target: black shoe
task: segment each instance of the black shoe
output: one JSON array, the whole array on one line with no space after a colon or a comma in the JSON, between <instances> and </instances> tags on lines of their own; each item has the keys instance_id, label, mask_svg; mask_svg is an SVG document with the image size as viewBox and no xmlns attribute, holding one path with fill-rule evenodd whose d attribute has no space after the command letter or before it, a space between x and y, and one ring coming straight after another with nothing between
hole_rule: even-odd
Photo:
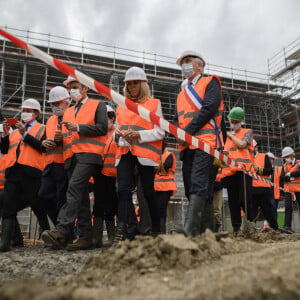
<instances>
[{"instance_id":1,"label":"black shoe","mask_svg":"<svg viewBox=\"0 0 300 300\"><path fill-rule=\"evenodd\" d=\"M278 230L280 233L289 234L293 234L294 233L290 227L284 226L286 227L280 228L279 226Z\"/></svg>"}]
</instances>

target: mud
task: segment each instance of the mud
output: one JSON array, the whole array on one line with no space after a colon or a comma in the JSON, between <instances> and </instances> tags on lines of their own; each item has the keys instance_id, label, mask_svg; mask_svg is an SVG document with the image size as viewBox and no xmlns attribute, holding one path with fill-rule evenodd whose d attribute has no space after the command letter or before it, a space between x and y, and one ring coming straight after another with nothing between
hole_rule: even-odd
<instances>
[{"instance_id":1,"label":"mud","mask_svg":"<svg viewBox=\"0 0 300 300\"><path fill-rule=\"evenodd\" d=\"M29 299L33 300L42 299L218 299L300 299L300 260L299 256L300 240L298 235L284 235L271 230L258 230L251 224L247 224L244 231L236 238L226 233L216 235L208 231L198 238L187 238L181 235L162 235L154 239L150 237L140 237L131 242L126 241L113 248L101 252L97 250L79 253L53 252L48 252L42 248L36 249L25 248L24 253L31 251L32 255L36 257L36 264L34 268L34 258L29 265L27 258L23 259L23 265L27 266L27 277L36 275L40 278L16 280L12 273L6 272L6 280L15 280L3 284L0 290L0 299ZM44 268L41 267L41 260L44 264ZM63 261L59 260L64 257Z\"/></svg>"}]
</instances>

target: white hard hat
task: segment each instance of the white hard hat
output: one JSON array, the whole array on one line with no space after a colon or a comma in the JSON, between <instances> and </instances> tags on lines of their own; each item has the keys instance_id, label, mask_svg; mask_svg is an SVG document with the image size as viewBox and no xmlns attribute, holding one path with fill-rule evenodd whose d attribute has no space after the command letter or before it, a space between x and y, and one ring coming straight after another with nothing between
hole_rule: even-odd
<instances>
[{"instance_id":1,"label":"white hard hat","mask_svg":"<svg viewBox=\"0 0 300 300\"><path fill-rule=\"evenodd\" d=\"M188 51L184 51L181 55L176 61L176 64L180 66L181 66L183 58L190 56L191 57L196 57L200 59L203 63L203 68L206 64L206 63L202 56L201 54L200 56L200 54L196 52L191 50L186 50Z\"/></svg>"},{"instance_id":2,"label":"white hard hat","mask_svg":"<svg viewBox=\"0 0 300 300\"><path fill-rule=\"evenodd\" d=\"M294 150L290 147L288 146L284 148L283 148L282 152L282 156L283 158L288 156L292 154L294 154Z\"/></svg>"},{"instance_id":3,"label":"white hard hat","mask_svg":"<svg viewBox=\"0 0 300 300\"><path fill-rule=\"evenodd\" d=\"M63 83L67 88L69 84L70 83L75 81L78 82L78 80L71 76L68 76L68 77Z\"/></svg>"},{"instance_id":4,"label":"white hard hat","mask_svg":"<svg viewBox=\"0 0 300 300\"><path fill-rule=\"evenodd\" d=\"M126 71L124 82L135 80L144 81L148 81L145 73L143 69L135 66L130 68Z\"/></svg>"},{"instance_id":5,"label":"white hard hat","mask_svg":"<svg viewBox=\"0 0 300 300\"><path fill-rule=\"evenodd\" d=\"M67 89L61 86L56 86L50 90L48 103L52 103L61 101L70 97L69 93Z\"/></svg>"},{"instance_id":6,"label":"white hard hat","mask_svg":"<svg viewBox=\"0 0 300 300\"><path fill-rule=\"evenodd\" d=\"M266 153L269 158L275 159L275 157L273 153L269 152L267 153Z\"/></svg>"},{"instance_id":7,"label":"white hard hat","mask_svg":"<svg viewBox=\"0 0 300 300\"><path fill-rule=\"evenodd\" d=\"M40 112L41 112L41 108L40 104L36 99L30 98L26 100L25 100L22 105L21 107L22 109L27 108L37 110Z\"/></svg>"},{"instance_id":8,"label":"white hard hat","mask_svg":"<svg viewBox=\"0 0 300 300\"><path fill-rule=\"evenodd\" d=\"M256 147L258 143L257 142L254 138L253 140L253 146Z\"/></svg>"},{"instance_id":9,"label":"white hard hat","mask_svg":"<svg viewBox=\"0 0 300 300\"><path fill-rule=\"evenodd\" d=\"M113 108L109 105L107 104L106 106L107 112L115 112Z\"/></svg>"}]
</instances>

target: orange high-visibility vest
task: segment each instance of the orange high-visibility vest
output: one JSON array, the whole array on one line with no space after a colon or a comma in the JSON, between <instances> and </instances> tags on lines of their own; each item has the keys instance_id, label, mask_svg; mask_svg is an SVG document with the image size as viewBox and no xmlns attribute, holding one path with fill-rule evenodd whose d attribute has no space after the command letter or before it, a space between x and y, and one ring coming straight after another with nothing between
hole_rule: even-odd
<instances>
[{"instance_id":1,"label":"orange high-visibility vest","mask_svg":"<svg viewBox=\"0 0 300 300\"><path fill-rule=\"evenodd\" d=\"M16 162L20 164L32 167L38 169L42 171L45 165L44 155L30 146L23 142L22 137L18 130L15 130L9 137L9 149L7 155L7 163L6 168L13 166ZM26 132L31 135L40 141L45 132L45 126L38 122ZM19 151L20 149L18 160L16 156L16 151L19 144L20 143Z\"/></svg>"},{"instance_id":2,"label":"orange high-visibility vest","mask_svg":"<svg viewBox=\"0 0 300 300\"><path fill-rule=\"evenodd\" d=\"M198 113L195 110L191 105L186 97L184 90L182 90L179 94L177 98L177 110L179 125L180 128L185 129L187 126ZM196 133L193 135L199 138L205 143L214 148L216 148L216 141L217 137L216 133L216 129L209 121ZM221 81L217 76L213 75L208 77L201 77L194 88L197 93L203 101L205 95L206 89L211 80L215 77L219 82L221 87ZM221 95L221 101L219 106L218 111L214 117L215 121L219 129L221 123L224 107L223 102L223 98ZM178 148L180 152L184 150L187 146L182 146L180 144ZM194 146L190 145L188 147L191 149L196 149Z\"/></svg>"},{"instance_id":3,"label":"orange high-visibility vest","mask_svg":"<svg viewBox=\"0 0 300 300\"><path fill-rule=\"evenodd\" d=\"M105 144L106 136L98 136L94 137L88 136L81 136L76 132L68 131L64 125L63 126L62 130L63 134L63 150L64 160L65 160L73 156L73 153L93 153L103 155L104 148ZM100 100L89 99L82 105L75 118L75 106L68 108L65 112L63 117L63 121L67 121L72 122L76 124L90 124L95 125L95 114Z\"/></svg>"},{"instance_id":4,"label":"orange high-visibility vest","mask_svg":"<svg viewBox=\"0 0 300 300\"><path fill-rule=\"evenodd\" d=\"M274 190L274 199L275 199L279 200L280 198L280 188L279 190L280 184L280 176L282 171L282 167L274 166L274 185L275 183L278 187L273 186Z\"/></svg>"},{"instance_id":5,"label":"orange high-visibility vest","mask_svg":"<svg viewBox=\"0 0 300 300\"><path fill-rule=\"evenodd\" d=\"M117 147L116 159L119 159L122 155L127 154L130 149L132 154L138 157L142 157L150 159L157 163L159 163L162 150L162 141L158 141L141 143L137 140L130 140L130 147ZM154 129L154 125L150 122L145 120L141 117L133 112L119 105L117 108L117 118L119 126L120 131L124 132L130 129L137 131L144 130L150 130ZM147 100L139 104L139 105L154 113L156 113L158 105L161 102L157 99L149 98Z\"/></svg>"},{"instance_id":6,"label":"orange high-visibility vest","mask_svg":"<svg viewBox=\"0 0 300 300\"><path fill-rule=\"evenodd\" d=\"M64 163L63 152L63 147L61 146L56 146L54 149L45 153L45 166L46 166L52 163ZM55 114L48 119L46 126L46 138L49 139L54 139L55 131L56 133L58 122L58 118Z\"/></svg>"},{"instance_id":7,"label":"orange high-visibility vest","mask_svg":"<svg viewBox=\"0 0 300 300\"><path fill-rule=\"evenodd\" d=\"M228 156L233 160L243 166L245 170L250 171L251 167L254 162L254 154L253 137L251 140L251 144L246 146L246 148L242 149L237 148L236 144L229 138L227 138L224 148L224 150L229 152ZM244 169L239 169L238 167L231 165L226 165L222 170L222 176L223 178L234 174L238 171L242 171ZM242 128L236 133L235 137L241 140L243 139L243 138L250 129L246 129Z\"/></svg>"},{"instance_id":8,"label":"orange high-visibility vest","mask_svg":"<svg viewBox=\"0 0 300 300\"><path fill-rule=\"evenodd\" d=\"M106 142L103 155L103 167L101 171L102 174L108 176L113 177L117 177L117 170L115 166L116 160L116 155L117 147L113 140L113 137L114 129L109 135Z\"/></svg>"},{"instance_id":9,"label":"orange high-visibility vest","mask_svg":"<svg viewBox=\"0 0 300 300\"><path fill-rule=\"evenodd\" d=\"M4 189L5 179L5 173L7 161L7 155L2 155L1 159L0 160L0 190Z\"/></svg>"},{"instance_id":10,"label":"orange high-visibility vest","mask_svg":"<svg viewBox=\"0 0 300 300\"><path fill-rule=\"evenodd\" d=\"M295 178L289 182L287 182L285 183L285 187L288 191L293 192L300 192L300 176ZM284 171L285 173L289 172L291 173L299 170L300 168L300 161L298 160L297 160L294 165L293 167L292 164L288 163L290 164L285 163L284 166Z\"/></svg>"},{"instance_id":11,"label":"orange high-visibility vest","mask_svg":"<svg viewBox=\"0 0 300 300\"><path fill-rule=\"evenodd\" d=\"M257 167L264 168L265 166L265 158L266 154L264 153L257 153L257 154L254 159L254 163ZM252 182L252 186L255 188L260 187L265 187L270 188L271 186L271 185L260 180L253 178ZM270 180L270 175L259 175L262 177L266 179ZM254 167L253 169L252 167L252 172L255 173Z\"/></svg>"},{"instance_id":12,"label":"orange high-visibility vest","mask_svg":"<svg viewBox=\"0 0 300 300\"><path fill-rule=\"evenodd\" d=\"M154 186L155 191L173 191L172 195L173 195L177 192L175 179L176 159L175 154L166 150L163 154L161 158L162 165L163 164L164 164L168 156L171 154L173 158L173 163L170 169L165 173L156 173L155 177Z\"/></svg>"}]
</instances>

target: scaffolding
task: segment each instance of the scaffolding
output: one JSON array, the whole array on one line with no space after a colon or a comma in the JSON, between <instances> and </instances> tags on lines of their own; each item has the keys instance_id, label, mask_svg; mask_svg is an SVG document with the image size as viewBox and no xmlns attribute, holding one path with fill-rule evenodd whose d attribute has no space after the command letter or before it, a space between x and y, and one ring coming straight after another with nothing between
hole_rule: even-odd
<instances>
[{"instance_id":1,"label":"scaffolding","mask_svg":"<svg viewBox=\"0 0 300 300\"><path fill-rule=\"evenodd\" d=\"M271 80L287 88L282 90L282 98L280 102L281 106L281 113L280 115L282 131L284 132L284 146L291 146L295 151L297 156L300 157L300 37L299 37L268 60L268 68Z\"/></svg>"},{"instance_id":2,"label":"scaffolding","mask_svg":"<svg viewBox=\"0 0 300 300\"><path fill-rule=\"evenodd\" d=\"M5 27L8 31L29 43L34 44L49 54L67 63L113 89L119 92L123 90L123 81L126 70L130 67L136 65L144 68L149 79L149 83L153 96L161 100L164 117L170 121L174 121L176 97L180 90L180 86L183 79L180 68L175 64L176 58L145 51L141 51L112 46L54 35ZM206 75L216 74L221 78L225 107L225 115L234 106L238 105L244 108L246 112L246 125L254 130L254 137L260 142L262 151L271 151L279 155L284 137L284 131L281 126L280 116L283 112L281 103L282 93L288 87L277 83L267 74L237 68L215 65L207 62ZM57 85L61 85L65 76L58 71L46 65L6 40L0 39L1 82L0 89L0 105L3 116L17 116L20 112L20 106L24 99L31 97L40 101L43 112L43 123L50 116L51 110L46 101L51 88ZM90 97L109 101L91 90ZM172 137L170 143L175 147L175 141Z\"/></svg>"}]
</instances>

